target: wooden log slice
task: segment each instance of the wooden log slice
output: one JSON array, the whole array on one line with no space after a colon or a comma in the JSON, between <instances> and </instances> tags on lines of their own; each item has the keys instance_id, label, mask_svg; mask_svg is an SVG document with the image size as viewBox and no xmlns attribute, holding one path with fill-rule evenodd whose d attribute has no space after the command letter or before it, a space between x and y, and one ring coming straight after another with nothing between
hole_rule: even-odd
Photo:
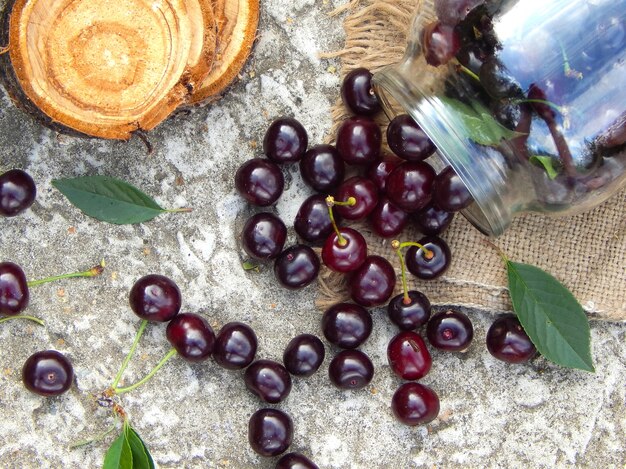
<instances>
[{"instance_id":1,"label":"wooden log slice","mask_svg":"<svg viewBox=\"0 0 626 469\"><path fill-rule=\"evenodd\" d=\"M216 46L216 27L210 0L104 0L92 1L70 0L14 0L7 8L9 60L3 72L5 83L12 97L23 107L56 129L68 128L87 135L115 139L128 139L135 129L149 130L166 118L176 107L188 101L191 94L210 72Z\"/></svg>"},{"instance_id":2,"label":"wooden log slice","mask_svg":"<svg viewBox=\"0 0 626 469\"><path fill-rule=\"evenodd\" d=\"M218 47L215 61L210 73L192 95L190 100L191 104L205 103L216 99L238 75L246 61L252 49L256 35L259 17L259 0L213 0L218 20Z\"/></svg>"}]
</instances>

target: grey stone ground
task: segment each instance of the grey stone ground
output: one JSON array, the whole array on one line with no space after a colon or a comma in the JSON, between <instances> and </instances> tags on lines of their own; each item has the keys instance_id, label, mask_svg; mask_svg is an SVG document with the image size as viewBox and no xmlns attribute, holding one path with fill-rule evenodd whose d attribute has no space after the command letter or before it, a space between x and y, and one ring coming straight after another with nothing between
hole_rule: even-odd
<instances>
[{"instance_id":1,"label":"grey stone ground","mask_svg":"<svg viewBox=\"0 0 626 469\"><path fill-rule=\"evenodd\" d=\"M109 413L95 405L91 395L109 386L140 322L127 307L127 294L134 281L146 273L162 273L176 280L184 294L184 310L205 314L216 327L233 320L248 322L260 336L259 356L279 360L289 339L302 332L319 333L319 312L313 307L314 289L290 293L276 286L270 267L257 274L242 271L236 237L241 222L252 212L233 192L232 175L240 163L260 154L259 143L270 120L282 114L296 116L309 131L311 143L319 143L331 125L328 109L338 94L339 77L335 62L317 60L316 52L335 49L343 43L340 19L327 17L333 2L306 0L263 0L259 42L240 82L217 104L173 117L149 135L156 151L149 156L139 139L125 143L69 138L44 129L17 110L3 92L0 99L1 168L21 167L29 171L38 183L39 195L33 207L21 217L1 220L0 259L21 263L30 279L88 267L105 257L108 269L100 279L66 281L33 289L29 312L46 320L45 329L20 320L0 325L0 468L88 468L101 466L107 442L69 451L68 444L104 431L113 422ZM624 467L626 435L626 324L592 323L593 353L597 370L594 374L559 369L540 359L528 366L508 366L491 358L483 346L485 333L493 314L468 311L476 328L476 341L466 355L434 353L434 370L424 379L441 397L441 417L427 427L407 428L395 422L388 405L399 381L392 377L385 358L386 344L395 331L380 311L374 311L375 331L363 350L371 356L377 371L372 385L358 392L339 392L329 384L325 370L334 351L329 347L323 371L306 380L296 379L291 394L279 407L290 413L296 426L292 450L302 451L324 468L493 467ZM175 358L147 386L124 396L121 402L161 468L271 468L275 460L259 458L247 445L247 420L262 404L244 389L240 373L225 371L211 362L194 366ZM167 207L193 206L192 215L164 215L140 226L114 226L87 218L74 208L50 185L51 178L103 174L120 177L146 191ZM73 359L77 380L70 393L49 400L28 393L20 382L20 367L32 352L52 347ZM128 371L126 383L140 378L168 349L163 326L150 326ZM275 210L289 223L308 192L294 167L287 169L287 190Z\"/></svg>"}]
</instances>

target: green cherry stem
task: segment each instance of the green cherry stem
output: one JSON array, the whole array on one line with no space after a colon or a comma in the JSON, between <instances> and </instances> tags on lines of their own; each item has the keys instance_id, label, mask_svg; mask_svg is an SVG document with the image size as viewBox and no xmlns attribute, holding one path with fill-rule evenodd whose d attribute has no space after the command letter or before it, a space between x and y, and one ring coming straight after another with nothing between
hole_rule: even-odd
<instances>
[{"instance_id":1,"label":"green cherry stem","mask_svg":"<svg viewBox=\"0 0 626 469\"><path fill-rule=\"evenodd\" d=\"M30 281L27 282L28 287L36 286L51 282L62 279L70 278L83 277L94 277L100 275L103 271L105 266L104 259L99 264L86 271L63 274L49 277L42 279Z\"/></svg>"},{"instance_id":2,"label":"green cherry stem","mask_svg":"<svg viewBox=\"0 0 626 469\"><path fill-rule=\"evenodd\" d=\"M147 319L142 321L139 328L136 334L132 345L130 350L126 356L120 368L120 369L116 375L111 388L115 389L119 383L123 374L136 350L140 339L143 334L148 323Z\"/></svg>"},{"instance_id":3,"label":"green cherry stem","mask_svg":"<svg viewBox=\"0 0 626 469\"><path fill-rule=\"evenodd\" d=\"M354 206L356 203L356 199L352 196L347 199L347 201L339 202L335 200L333 196L330 195L325 198L328 209L329 215L332 225L335 232L337 236L337 243L341 246L345 246L347 243L346 239L342 236L337 226L334 216L333 212L332 207L336 205L341 206Z\"/></svg>"},{"instance_id":4,"label":"green cherry stem","mask_svg":"<svg viewBox=\"0 0 626 469\"><path fill-rule=\"evenodd\" d=\"M190 213L194 210L191 208L178 208L176 209L165 209L164 212L167 213Z\"/></svg>"},{"instance_id":5,"label":"green cherry stem","mask_svg":"<svg viewBox=\"0 0 626 469\"><path fill-rule=\"evenodd\" d=\"M428 259L432 259L433 255L433 252L429 250L421 244L414 242L406 242L402 243L397 240L393 240L391 244L392 249L394 249L399 259L401 268L401 275L403 290L403 303L407 305L411 303L411 300L408 293L408 287L406 277L406 267L405 263L404 258L401 252L403 248L411 246L415 246L419 248L424 252L424 256Z\"/></svg>"},{"instance_id":6,"label":"green cherry stem","mask_svg":"<svg viewBox=\"0 0 626 469\"><path fill-rule=\"evenodd\" d=\"M11 316L0 319L0 323L14 319L24 319L32 321L42 326L45 326L44 322L40 319L32 316L26 315L18 315L16 316Z\"/></svg>"},{"instance_id":7,"label":"green cherry stem","mask_svg":"<svg viewBox=\"0 0 626 469\"><path fill-rule=\"evenodd\" d=\"M459 63L457 65L457 70L464 73L479 83L481 83L479 76L477 75L471 70L465 66Z\"/></svg>"},{"instance_id":8,"label":"green cherry stem","mask_svg":"<svg viewBox=\"0 0 626 469\"><path fill-rule=\"evenodd\" d=\"M169 351L146 376L139 381L130 386L119 388L113 388L114 393L119 395L125 393L129 392L137 388L148 381L157 373L159 369L167 363L171 358L177 354L176 348L169 349Z\"/></svg>"}]
</instances>

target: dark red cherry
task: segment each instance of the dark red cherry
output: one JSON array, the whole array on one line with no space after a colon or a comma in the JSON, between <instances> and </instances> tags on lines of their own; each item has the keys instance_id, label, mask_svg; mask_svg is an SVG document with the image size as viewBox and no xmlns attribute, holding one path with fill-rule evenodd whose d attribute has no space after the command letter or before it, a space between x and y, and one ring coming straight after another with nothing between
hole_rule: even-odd
<instances>
[{"instance_id":1,"label":"dark red cherry","mask_svg":"<svg viewBox=\"0 0 626 469\"><path fill-rule=\"evenodd\" d=\"M165 276L156 274L151 274L142 277L135 282L129 293L129 299L130 307L137 316L145 320L159 322L167 322L174 318L180 311L182 300L181 293L178 287L174 281Z\"/></svg>"},{"instance_id":2,"label":"dark red cherry","mask_svg":"<svg viewBox=\"0 0 626 469\"><path fill-rule=\"evenodd\" d=\"M0 315L4 315L11 316L16 315L23 311L27 306L29 301L29 291L26 277L21 267L14 263L10 262L0 262Z\"/></svg>"},{"instance_id":3,"label":"dark red cherry","mask_svg":"<svg viewBox=\"0 0 626 469\"><path fill-rule=\"evenodd\" d=\"M36 186L30 175L24 171L19 169L12 169L0 175L0 216L9 217L15 216L23 212L32 205L36 197Z\"/></svg>"},{"instance_id":4,"label":"dark red cherry","mask_svg":"<svg viewBox=\"0 0 626 469\"><path fill-rule=\"evenodd\" d=\"M292 374L296 376L308 377L315 373L319 368L323 362L325 355L325 349L321 340L313 334L302 334L293 338L286 347L283 356L283 362L287 370Z\"/></svg>"},{"instance_id":5,"label":"dark red cherry","mask_svg":"<svg viewBox=\"0 0 626 469\"><path fill-rule=\"evenodd\" d=\"M374 368L372 362L366 354L359 350L343 350L334 357L329 365L329 377L332 383L339 389L360 389L366 386L371 382L374 372Z\"/></svg>"},{"instance_id":6,"label":"dark red cherry","mask_svg":"<svg viewBox=\"0 0 626 469\"><path fill-rule=\"evenodd\" d=\"M319 469L319 467L309 459L299 453L292 453L294 452L283 455L276 463L275 469Z\"/></svg>"},{"instance_id":7,"label":"dark red cherry","mask_svg":"<svg viewBox=\"0 0 626 469\"><path fill-rule=\"evenodd\" d=\"M257 350L257 337L252 328L244 323L238 322L231 322L222 326L216 338L213 353L213 357L216 363L225 368L233 370L246 368L253 361Z\"/></svg>"},{"instance_id":8,"label":"dark red cherry","mask_svg":"<svg viewBox=\"0 0 626 469\"><path fill-rule=\"evenodd\" d=\"M409 382L403 384L397 389L392 398L391 407L396 418L401 422L407 425L413 426L426 424L434 420L438 415L440 408L440 403L437 394L430 388L422 384L414 382Z\"/></svg>"},{"instance_id":9,"label":"dark red cherry","mask_svg":"<svg viewBox=\"0 0 626 469\"><path fill-rule=\"evenodd\" d=\"M393 170L387 179L386 193L389 198L396 206L408 212L416 211L425 207L431 201L436 174L432 167L424 162L404 162Z\"/></svg>"},{"instance_id":10,"label":"dark red cherry","mask_svg":"<svg viewBox=\"0 0 626 469\"><path fill-rule=\"evenodd\" d=\"M376 122L366 117L354 116L343 121L338 130L336 142L336 147L341 157L345 163L352 165L369 166L378 160L380 155L382 140L381 130Z\"/></svg>"},{"instance_id":11,"label":"dark red cherry","mask_svg":"<svg viewBox=\"0 0 626 469\"><path fill-rule=\"evenodd\" d=\"M320 261L317 255L311 247L303 244L298 244L285 249L276 259L274 265L274 270L275 276L281 285L287 288L294 289L299 289L308 285L316 279L320 268Z\"/></svg>"},{"instance_id":12,"label":"dark red cherry","mask_svg":"<svg viewBox=\"0 0 626 469\"><path fill-rule=\"evenodd\" d=\"M242 231L242 245L244 249L251 257L262 260L275 258L281 253L287 236L287 230L285 225L275 214L263 212L255 214L248 219L245 224Z\"/></svg>"},{"instance_id":13,"label":"dark red cherry","mask_svg":"<svg viewBox=\"0 0 626 469\"><path fill-rule=\"evenodd\" d=\"M439 207L450 212L455 212L463 209L469 206L473 201L471 194L456 172L449 166L437 175L435 181L435 185L433 197L435 204Z\"/></svg>"},{"instance_id":14,"label":"dark red cherry","mask_svg":"<svg viewBox=\"0 0 626 469\"><path fill-rule=\"evenodd\" d=\"M496 319L487 332L486 340L487 348L491 355L500 360L510 363L523 363L528 361L535 356L537 352L535 347L521 325L518 318L512 314L507 314Z\"/></svg>"},{"instance_id":15,"label":"dark red cherry","mask_svg":"<svg viewBox=\"0 0 626 469\"><path fill-rule=\"evenodd\" d=\"M62 353L52 350L47 350L34 353L26 361L22 369L22 380L26 388L33 393L44 396L56 396L64 393L70 388L74 379L74 374L71 362Z\"/></svg>"},{"instance_id":16,"label":"dark red cherry","mask_svg":"<svg viewBox=\"0 0 626 469\"><path fill-rule=\"evenodd\" d=\"M362 306L369 307L380 305L387 302L393 292L396 281L396 277L395 272L391 264L384 258L380 256L368 256L360 267L353 272L348 281L348 290L353 301Z\"/></svg>"},{"instance_id":17,"label":"dark red cherry","mask_svg":"<svg viewBox=\"0 0 626 469\"><path fill-rule=\"evenodd\" d=\"M327 267L334 271L344 273L355 270L362 265L367 256L367 245L364 237L357 231L351 228L344 227L339 229L341 235L344 242L340 242L338 235L334 232L328 237L322 249L322 260Z\"/></svg>"},{"instance_id":18,"label":"dark red cherry","mask_svg":"<svg viewBox=\"0 0 626 469\"><path fill-rule=\"evenodd\" d=\"M333 228L329 214L325 196L318 194L314 194L305 200L300 207L294 220L294 229L300 238L309 243L316 245L323 244L330 234L333 233ZM339 217L335 216L336 222Z\"/></svg>"},{"instance_id":19,"label":"dark red cherry","mask_svg":"<svg viewBox=\"0 0 626 469\"><path fill-rule=\"evenodd\" d=\"M345 167L343 160L334 146L325 144L320 144L309 149L304 155L299 164L300 171L303 181L317 191L326 194L333 191L344 179Z\"/></svg>"},{"instance_id":20,"label":"dark red cherry","mask_svg":"<svg viewBox=\"0 0 626 469\"><path fill-rule=\"evenodd\" d=\"M273 121L267 130L263 142L263 148L264 152L270 159L279 164L299 161L303 156L306 151L308 143L308 136L306 131L300 122L293 118L289 117L282 117Z\"/></svg>"},{"instance_id":21,"label":"dark red cherry","mask_svg":"<svg viewBox=\"0 0 626 469\"><path fill-rule=\"evenodd\" d=\"M371 82L372 74L369 70L361 67L353 70L344 77L341 88L341 96L344 103L352 112L359 115L370 116L376 114L381 110L381 106L373 90Z\"/></svg>"},{"instance_id":22,"label":"dark red cherry","mask_svg":"<svg viewBox=\"0 0 626 469\"><path fill-rule=\"evenodd\" d=\"M388 344L387 353L388 361L393 372L402 379L409 380L417 380L425 376L430 370L432 363L432 359L424 341L418 333L411 331L403 331L396 335Z\"/></svg>"},{"instance_id":23,"label":"dark red cherry","mask_svg":"<svg viewBox=\"0 0 626 469\"><path fill-rule=\"evenodd\" d=\"M168 324L166 330L166 335L167 339L176 350L181 357L188 361L195 362L203 361L209 358L212 354L215 341L215 335L209 323L202 317L193 313L181 313L174 317Z\"/></svg>"},{"instance_id":24,"label":"dark red cherry","mask_svg":"<svg viewBox=\"0 0 626 469\"><path fill-rule=\"evenodd\" d=\"M417 241L429 251L432 257L427 256L422 249L415 246L412 246L407 249L405 259L407 268L412 274L421 279L430 280L439 277L446 271L450 264L451 260L451 253L447 244L443 239L436 236L427 236Z\"/></svg>"},{"instance_id":25,"label":"dark red cherry","mask_svg":"<svg viewBox=\"0 0 626 469\"><path fill-rule=\"evenodd\" d=\"M386 130L387 141L390 149L398 156L403 159L409 161L421 161L427 158L435 151L435 147L433 143L414 120L408 114L401 114L393 118Z\"/></svg>"},{"instance_id":26,"label":"dark red cherry","mask_svg":"<svg viewBox=\"0 0 626 469\"><path fill-rule=\"evenodd\" d=\"M358 305L347 303L340 303L332 306L325 311L322 317L321 326L325 338L331 343L343 349L353 349L365 342L372 332L373 323L371 315L366 309Z\"/></svg>"},{"instance_id":27,"label":"dark red cherry","mask_svg":"<svg viewBox=\"0 0 626 469\"><path fill-rule=\"evenodd\" d=\"M467 349L471 343L473 338L473 327L471 322L467 316L459 311L450 310L439 312L432 316L427 326L426 335L429 342L432 346L438 349L448 351L463 351Z\"/></svg>"},{"instance_id":28,"label":"dark red cherry","mask_svg":"<svg viewBox=\"0 0 626 469\"><path fill-rule=\"evenodd\" d=\"M438 235L447 229L454 217L454 213L442 209L431 202L424 208L412 214L412 219L415 225L420 232L425 235Z\"/></svg>"},{"instance_id":29,"label":"dark red cherry","mask_svg":"<svg viewBox=\"0 0 626 469\"><path fill-rule=\"evenodd\" d=\"M422 32L421 38L422 48L426 62L433 66L437 66L448 63L455 55L460 48L461 43L459 35L454 26L442 23L438 21L435 21L426 25Z\"/></svg>"},{"instance_id":30,"label":"dark red cherry","mask_svg":"<svg viewBox=\"0 0 626 469\"><path fill-rule=\"evenodd\" d=\"M394 237L401 233L407 224L409 218L409 214L396 206L385 196L383 196L369 216L370 226L377 235L384 238Z\"/></svg>"},{"instance_id":31,"label":"dark red cherry","mask_svg":"<svg viewBox=\"0 0 626 469\"><path fill-rule=\"evenodd\" d=\"M425 294L415 290L410 290L408 293L409 301L405 302L404 294L399 294L391 299L387 307L387 312L390 320L402 330L410 330L417 329L427 323L431 313L431 304Z\"/></svg>"},{"instance_id":32,"label":"dark red cherry","mask_svg":"<svg viewBox=\"0 0 626 469\"><path fill-rule=\"evenodd\" d=\"M257 206L268 206L276 202L282 193L284 188L284 178L279 166L269 160L260 158L254 158L243 163L238 169L235 175L235 186L240 195L250 203Z\"/></svg>"},{"instance_id":33,"label":"dark red cherry","mask_svg":"<svg viewBox=\"0 0 626 469\"><path fill-rule=\"evenodd\" d=\"M368 169L365 176L374 183L378 189L379 193L382 194L386 192L386 182L389 175L396 167L402 163L402 160L394 156L388 155L386 157L368 167Z\"/></svg>"},{"instance_id":34,"label":"dark red cherry","mask_svg":"<svg viewBox=\"0 0 626 469\"><path fill-rule=\"evenodd\" d=\"M356 198L356 203L351 206L343 206L335 205L334 210L343 218L349 220L359 220L364 218L372 212L378 202L378 191L375 184L368 179L358 176L354 176L344 181L339 187L336 193L335 200L339 202L347 201L351 197Z\"/></svg>"},{"instance_id":35,"label":"dark red cherry","mask_svg":"<svg viewBox=\"0 0 626 469\"><path fill-rule=\"evenodd\" d=\"M244 375L244 381L247 388L265 402L270 403L277 403L283 400L291 392L292 383L290 375L286 368L281 364L273 360L259 359L246 368Z\"/></svg>"},{"instance_id":36,"label":"dark red cherry","mask_svg":"<svg viewBox=\"0 0 626 469\"><path fill-rule=\"evenodd\" d=\"M289 415L278 409L268 408L264 408L257 411L251 416L248 426L248 440L251 447L255 452L262 456L270 457L279 455L286 451L291 444L293 437L293 423Z\"/></svg>"}]
</instances>

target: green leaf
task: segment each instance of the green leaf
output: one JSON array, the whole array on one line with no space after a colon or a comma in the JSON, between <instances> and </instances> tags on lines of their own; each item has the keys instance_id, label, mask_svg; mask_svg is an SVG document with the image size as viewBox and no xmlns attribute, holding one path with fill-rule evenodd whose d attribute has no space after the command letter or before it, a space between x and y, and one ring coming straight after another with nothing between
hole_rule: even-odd
<instances>
[{"instance_id":1,"label":"green leaf","mask_svg":"<svg viewBox=\"0 0 626 469\"><path fill-rule=\"evenodd\" d=\"M528 159L531 163L536 165L541 166L545 169L547 175L551 180L555 179L558 173L554 166L554 158L547 156L537 155L533 155Z\"/></svg>"},{"instance_id":2,"label":"green leaf","mask_svg":"<svg viewBox=\"0 0 626 469\"><path fill-rule=\"evenodd\" d=\"M151 198L133 186L121 180L105 176L87 176L68 179L58 179L52 181L52 185L62 193L74 205L87 215L102 221L117 224L126 224L139 223L150 220L160 214L167 211L161 207Z\"/></svg>"},{"instance_id":3,"label":"green leaf","mask_svg":"<svg viewBox=\"0 0 626 469\"><path fill-rule=\"evenodd\" d=\"M594 371L590 348L590 330L587 318L581 306L569 290L551 275L534 266L506 260L508 274L509 288L513 307L525 331L540 353L549 360L561 366L589 371Z\"/></svg>"},{"instance_id":4,"label":"green leaf","mask_svg":"<svg viewBox=\"0 0 626 469\"><path fill-rule=\"evenodd\" d=\"M147 448L142 440L134 429L129 425L127 426L126 435L132 452L133 460L133 469L154 469L154 463L150 454Z\"/></svg>"},{"instance_id":5,"label":"green leaf","mask_svg":"<svg viewBox=\"0 0 626 469\"><path fill-rule=\"evenodd\" d=\"M108 449L104 460L103 469L133 469L133 457L130 445L127 439L126 431L124 430Z\"/></svg>"},{"instance_id":6,"label":"green leaf","mask_svg":"<svg viewBox=\"0 0 626 469\"><path fill-rule=\"evenodd\" d=\"M497 146L503 140L509 140L518 137L523 134L511 130L505 127L493 118L489 110L477 101L473 101L471 106L457 100L443 96L439 96L439 100L444 106L448 108L448 112L459 119L457 123L464 127L463 133L471 140L479 144L489 146Z\"/></svg>"},{"instance_id":7,"label":"green leaf","mask_svg":"<svg viewBox=\"0 0 626 469\"><path fill-rule=\"evenodd\" d=\"M242 266L245 271L253 271L260 272L259 265L253 262L249 261L246 261L242 263Z\"/></svg>"}]
</instances>

